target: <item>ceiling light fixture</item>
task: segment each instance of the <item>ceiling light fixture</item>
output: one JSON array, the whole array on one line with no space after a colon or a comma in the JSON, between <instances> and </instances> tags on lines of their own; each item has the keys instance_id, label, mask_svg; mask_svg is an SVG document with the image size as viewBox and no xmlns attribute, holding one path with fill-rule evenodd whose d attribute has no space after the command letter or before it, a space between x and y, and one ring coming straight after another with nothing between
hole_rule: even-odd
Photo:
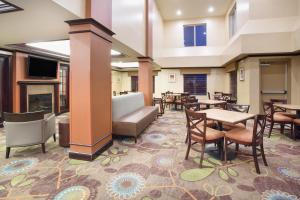
<instances>
[{"instance_id":1,"label":"ceiling light fixture","mask_svg":"<svg viewBox=\"0 0 300 200\"><path fill-rule=\"evenodd\" d=\"M139 63L137 62L113 62L112 61L111 66L115 67L124 68L135 68L139 67Z\"/></svg>"},{"instance_id":2,"label":"ceiling light fixture","mask_svg":"<svg viewBox=\"0 0 300 200\"><path fill-rule=\"evenodd\" d=\"M182 11L181 10L177 10L176 13L177 16L181 16L182 15Z\"/></svg>"},{"instance_id":3,"label":"ceiling light fixture","mask_svg":"<svg viewBox=\"0 0 300 200\"><path fill-rule=\"evenodd\" d=\"M208 12L212 13L213 11L214 13L214 9L215 10L213 6L211 6L208 8Z\"/></svg>"}]
</instances>

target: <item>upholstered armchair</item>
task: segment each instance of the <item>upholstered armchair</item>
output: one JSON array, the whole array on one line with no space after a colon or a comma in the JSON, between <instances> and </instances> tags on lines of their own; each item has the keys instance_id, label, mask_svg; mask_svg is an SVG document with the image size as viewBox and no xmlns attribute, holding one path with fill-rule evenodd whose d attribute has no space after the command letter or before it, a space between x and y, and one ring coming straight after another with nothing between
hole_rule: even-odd
<instances>
[{"instance_id":1,"label":"upholstered armchair","mask_svg":"<svg viewBox=\"0 0 300 200\"><path fill-rule=\"evenodd\" d=\"M9 158L10 152L11 147L21 147L34 145L41 144L43 153L46 152L45 148L45 144L49 138L53 136L55 142L56 140L55 134L56 130L55 115L53 114L48 114L44 115L43 112L36 112L32 113L4 113L4 127L6 134L6 158Z\"/></svg>"}]
</instances>

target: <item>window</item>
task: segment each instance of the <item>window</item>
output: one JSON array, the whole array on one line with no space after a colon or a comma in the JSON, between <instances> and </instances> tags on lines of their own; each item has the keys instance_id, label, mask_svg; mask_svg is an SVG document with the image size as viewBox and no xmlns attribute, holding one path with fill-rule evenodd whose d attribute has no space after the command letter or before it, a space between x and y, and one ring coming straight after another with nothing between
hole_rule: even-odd
<instances>
[{"instance_id":1,"label":"window","mask_svg":"<svg viewBox=\"0 0 300 200\"><path fill-rule=\"evenodd\" d=\"M184 45L185 47L198 46L207 46L207 34L206 29L207 31L206 24L200 24L198 25L184 25Z\"/></svg>"},{"instance_id":2,"label":"window","mask_svg":"<svg viewBox=\"0 0 300 200\"><path fill-rule=\"evenodd\" d=\"M64 64L61 64L60 67L60 91L59 89L60 97L60 111L61 113L70 111L69 110L69 66Z\"/></svg>"},{"instance_id":3,"label":"window","mask_svg":"<svg viewBox=\"0 0 300 200\"><path fill-rule=\"evenodd\" d=\"M237 23L236 19L237 14L236 3L230 12L229 17L229 34L230 38L235 35L235 34L237 30Z\"/></svg>"},{"instance_id":4,"label":"window","mask_svg":"<svg viewBox=\"0 0 300 200\"><path fill-rule=\"evenodd\" d=\"M185 75L184 76L184 92L186 92L193 95L206 95L207 93L207 75L205 74L187 74Z\"/></svg>"},{"instance_id":5,"label":"window","mask_svg":"<svg viewBox=\"0 0 300 200\"><path fill-rule=\"evenodd\" d=\"M137 92L138 90L138 76L131 76L131 91L133 92ZM155 93L155 76L153 76L153 93Z\"/></svg>"}]
</instances>

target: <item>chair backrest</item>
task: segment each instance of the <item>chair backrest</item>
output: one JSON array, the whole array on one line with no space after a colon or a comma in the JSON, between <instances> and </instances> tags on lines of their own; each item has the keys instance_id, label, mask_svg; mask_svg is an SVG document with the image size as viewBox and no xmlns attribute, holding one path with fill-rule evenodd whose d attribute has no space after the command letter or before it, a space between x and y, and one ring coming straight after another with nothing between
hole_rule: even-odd
<instances>
[{"instance_id":1,"label":"chair backrest","mask_svg":"<svg viewBox=\"0 0 300 200\"><path fill-rule=\"evenodd\" d=\"M186 109L185 111L186 113L187 125L189 137L191 137L191 135L195 135L203 138L203 142L205 142L206 138L206 134L207 120L206 113L202 113L196 112L192 110ZM200 126L200 123L204 125ZM201 127L203 128L200 128Z\"/></svg>"},{"instance_id":2,"label":"chair backrest","mask_svg":"<svg viewBox=\"0 0 300 200\"><path fill-rule=\"evenodd\" d=\"M274 107L272 102L263 102L263 109L265 114L267 118L273 119L273 116L275 112Z\"/></svg>"},{"instance_id":3,"label":"chair backrest","mask_svg":"<svg viewBox=\"0 0 300 200\"><path fill-rule=\"evenodd\" d=\"M287 104L287 100L285 99L270 99L270 103L271 102L274 104L278 103L279 104ZM280 108L277 107L273 109L275 110L273 111L278 112L286 112L286 109L282 108Z\"/></svg>"},{"instance_id":4,"label":"chair backrest","mask_svg":"<svg viewBox=\"0 0 300 200\"><path fill-rule=\"evenodd\" d=\"M243 105L231 104L227 104L227 109L231 111L246 113L248 113L250 108L250 105Z\"/></svg>"},{"instance_id":5,"label":"chair backrest","mask_svg":"<svg viewBox=\"0 0 300 200\"><path fill-rule=\"evenodd\" d=\"M118 96L112 97L112 120L115 121L116 121L122 117L131 113L145 106L144 101L144 97L143 93L137 92L139 93L133 93L125 95Z\"/></svg>"},{"instance_id":6,"label":"chair backrest","mask_svg":"<svg viewBox=\"0 0 300 200\"><path fill-rule=\"evenodd\" d=\"M208 95L208 99L211 100L211 96L209 91L207 94Z\"/></svg>"},{"instance_id":7,"label":"chair backrest","mask_svg":"<svg viewBox=\"0 0 300 200\"><path fill-rule=\"evenodd\" d=\"M9 122L26 122L40 120L44 119L44 111L36 111L36 112L18 113L7 113L5 112L3 113L4 117L4 121Z\"/></svg>"},{"instance_id":8,"label":"chair backrest","mask_svg":"<svg viewBox=\"0 0 300 200\"><path fill-rule=\"evenodd\" d=\"M117 95L116 91L113 91L113 96L116 96Z\"/></svg>"},{"instance_id":9,"label":"chair backrest","mask_svg":"<svg viewBox=\"0 0 300 200\"><path fill-rule=\"evenodd\" d=\"M287 100L285 99L270 99L270 102L274 103L287 104Z\"/></svg>"},{"instance_id":10,"label":"chair backrest","mask_svg":"<svg viewBox=\"0 0 300 200\"><path fill-rule=\"evenodd\" d=\"M186 103L197 103L198 101L199 100L195 97L197 96L189 96L187 99Z\"/></svg>"},{"instance_id":11,"label":"chair backrest","mask_svg":"<svg viewBox=\"0 0 300 200\"><path fill-rule=\"evenodd\" d=\"M263 139L264 133L266 122L266 115L257 115L255 118L253 130L253 138L252 140L253 144L257 144L255 145L261 144L263 143Z\"/></svg>"},{"instance_id":12,"label":"chair backrest","mask_svg":"<svg viewBox=\"0 0 300 200\"><path fill-rule=\"evenodd\" d=\"M200 103L187 103L183 105L185 106L184 107L189 110L196 111L200 111Z\"/></svg>"}]
</instances>

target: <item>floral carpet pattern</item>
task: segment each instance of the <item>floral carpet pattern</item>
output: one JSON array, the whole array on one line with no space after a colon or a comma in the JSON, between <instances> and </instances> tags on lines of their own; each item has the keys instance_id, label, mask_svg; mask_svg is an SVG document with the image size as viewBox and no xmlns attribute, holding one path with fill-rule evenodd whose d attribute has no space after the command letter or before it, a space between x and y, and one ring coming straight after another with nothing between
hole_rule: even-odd
<instances>
[{"instance_id":1,"label":"floral carpet pattern","mask_svg":"<svg viewBox=\"0 0 300 200\"><path fill-rule=\"evenodd\" d=\"M87 199L104 200L118 199L157 200L211 200L215 199L226 200L234 199L243 200L249 199L278 200L300 200L300 142L292 140L285 136L278 133L272 134L271 138L265 138L265 150L269 166L265 167L261 159L259 159L261 174L256 174L253 162L251 157L240 154L236 156L232 151L229 156L231 160L225 165L218 158L214 145L208 146L205 153L204 168L199 168L199 152L191 150L188 161L184 159L186 151L185 137L186 133L184 113L168 111L164 116L156 120L139 138L136 144L132 138L114 139L114 145L92 162L73 160L68 158L68 150L61 147L50 138L46 146L47 154L42 154L40 146L13 148L9 159L5 159L5 131L0 128L0 199L13 199L17 200L28 199L83 200ZM249 153L251 148L241 147L240 151ZM66 116L59 116L58 120Z\"/></svg>"}]
</instances>

